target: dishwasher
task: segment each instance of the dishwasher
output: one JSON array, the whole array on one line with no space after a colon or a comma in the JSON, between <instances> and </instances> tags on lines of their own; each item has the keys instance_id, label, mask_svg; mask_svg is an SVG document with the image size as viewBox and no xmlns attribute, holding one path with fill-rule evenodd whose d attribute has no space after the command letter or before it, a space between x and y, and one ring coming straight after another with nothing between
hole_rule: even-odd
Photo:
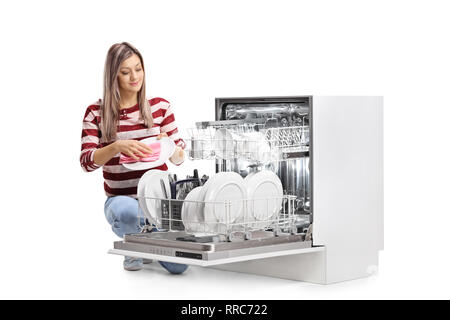
<instances>
[{"instance_id":1,"label":"dishwasher","mask_svg":"<svg viewBox=\"0 0 450 320\"><path fill-rule=\"evenodd\" d=\"M185 179L171 177L163 197L138 196L139 203L158 211L159 218L143 225L141 233L124 235L123 240L115 242L109 253L260 275L322 284L326 284L366 277L377 272L379 253L384 248L383 193L383 97L379 96L304 96L215 98L215 119L196 122L193 127L185 130L186 154L190 161L205 160L216 170L212 177L202 176L196 171ZM227 180L238 176L248 179L264 172L273 175L281 182L279 193L259 198L217 200L220 195L213 201L189 196L221 174ZM206 221L197 219L198 212L211 212L223 215L223 220ZM243 213L238 218L230 219L236 212Z\"/></svg>"}]
</instances>

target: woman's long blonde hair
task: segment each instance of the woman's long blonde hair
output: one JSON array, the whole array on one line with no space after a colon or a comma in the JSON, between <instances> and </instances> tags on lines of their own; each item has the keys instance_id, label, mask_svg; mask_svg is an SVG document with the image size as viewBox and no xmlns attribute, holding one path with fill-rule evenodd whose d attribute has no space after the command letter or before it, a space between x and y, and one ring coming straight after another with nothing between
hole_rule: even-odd
<instances>
[{"instance_id":1,"label":"woman's long blonde hair","mask_svg":"<svg viewBox=\"0 0 450 320\"><path fill-rule=\"evenodd\" d=\"M117 127L119 119L119 112L120 92L117 78L120 66L122 62L134 54L136 54L140 59L144 74L142 86L138 94L138 101L140 112L140 117L144 120L144 124L150 129L153 125L153 120L148 101L146 97L145 84L145 75L144 62L142 56L139 51L130 44L126 42L123 42L112 45L108 51L104 71L104 85L103 100L100 104L101 122L101 126L102 136L105 141L112 141L116 139L117 131Z\"/></svg>"}]
</instances>

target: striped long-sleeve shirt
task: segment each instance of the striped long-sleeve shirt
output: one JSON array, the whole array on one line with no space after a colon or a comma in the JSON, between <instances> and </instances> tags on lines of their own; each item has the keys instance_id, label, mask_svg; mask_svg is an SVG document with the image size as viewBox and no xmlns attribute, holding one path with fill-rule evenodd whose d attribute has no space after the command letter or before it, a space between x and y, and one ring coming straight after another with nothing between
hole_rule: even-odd
<instances>
[{"instance_id":1,"label":"striped long-sleeve shirt","mask_svg":"<svg viewBox=\"0 0 450 320\"><path fill-rule=\"evenodd\" d=\"M152 98L149 101L154 123L152 128L148 128L140 118L139 107L138 105L120 110L120 115L119 124L117 128L117 140L141 140L149 137L153 137L165 132L179 146L184 148L185 144L179 134L175 121L174 115L171 109L170 104L167 100L160 98ZM110 144L103 141L100 126L100 101L89 106L86 111L83 121L82 131L80 163L84 171L89 172L93 171L101 167L94 163L94 154L96 150ZM129 170L119 163L120 152L113 157L113 158L103 165L104 188L107 196L125 195L136 197L137 191L137 186L140 178L147 170ZM153 169L167 170L167 164Z\"/></svg>"}]
</instances>

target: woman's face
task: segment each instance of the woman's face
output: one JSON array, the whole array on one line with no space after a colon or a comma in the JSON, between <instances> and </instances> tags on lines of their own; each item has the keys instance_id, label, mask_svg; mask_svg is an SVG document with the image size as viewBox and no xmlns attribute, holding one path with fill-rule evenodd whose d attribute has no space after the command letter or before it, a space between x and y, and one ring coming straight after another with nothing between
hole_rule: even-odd
<instances>
[{"instance_id":1,"label":"woman's face","mask_svg":"<svg viewBox=\"0 0 450 320\"><path fill-rule=\"evenodd\" d=\"M119 88L124 91L133 92L137 93L141 89L144 77L144 73L142 64L139 57L135 54L134 54L128 58L121 63L119 70L118 76L118 80Z\"/></svg>"}]
</instances>

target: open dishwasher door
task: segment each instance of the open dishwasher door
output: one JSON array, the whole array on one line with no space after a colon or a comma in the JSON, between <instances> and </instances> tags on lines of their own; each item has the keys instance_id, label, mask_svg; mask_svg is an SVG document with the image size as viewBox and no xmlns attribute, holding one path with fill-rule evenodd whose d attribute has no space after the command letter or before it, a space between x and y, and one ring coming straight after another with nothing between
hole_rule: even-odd
<instances>
[{"instance_id":1,"label":"open dishwasher door","mask_svg":"<svg viewBox=\"0 0 450 320\"><path fill-rule=\"evenodd\" d=\"M193 236L182 232L168 232L170 233L134 234L125 236L124 241L118 241L114 243L114 249L110 249L110 253L141 258L151 259L184 264L206 267L244 261L254 260L321 251L324 248L311 248L311 241L304 241L303 235L287 235L275 237L268 235L252 240L232 242L225 241L221 242L212 239L212 242L202 242L179 240L183 238L187 239Z\"/></svg>"}]
</instances>

